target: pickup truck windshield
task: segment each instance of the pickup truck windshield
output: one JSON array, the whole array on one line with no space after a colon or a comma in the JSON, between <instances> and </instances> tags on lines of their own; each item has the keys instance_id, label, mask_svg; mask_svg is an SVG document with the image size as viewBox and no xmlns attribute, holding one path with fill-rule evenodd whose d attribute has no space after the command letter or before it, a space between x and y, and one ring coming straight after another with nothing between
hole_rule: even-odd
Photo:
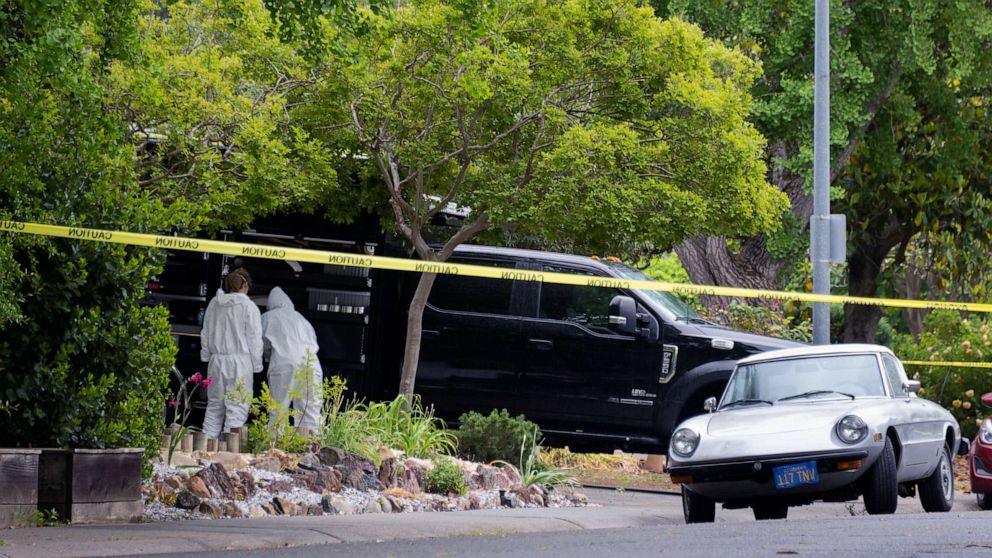
<instances>
[{"instance_id":1,"label":"pickup truck windshield","mask_svg":"<svg viewBox=\"0 0 992 558\"><path fill-rule=\"evenodd\" d=\"M653 302L673 313L677 318L689 321L701 321L706 322L694 310L674 294L668 292L647 290L640 290L642 294ZM620 276L624 279L654 281L641 271L626 264L614 262L604 262Z\"/></svg>"}]
</instances>

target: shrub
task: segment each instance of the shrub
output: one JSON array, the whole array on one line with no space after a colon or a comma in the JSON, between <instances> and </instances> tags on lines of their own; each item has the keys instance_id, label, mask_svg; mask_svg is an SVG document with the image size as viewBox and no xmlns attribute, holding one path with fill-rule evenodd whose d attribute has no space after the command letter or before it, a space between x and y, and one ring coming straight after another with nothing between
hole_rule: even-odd
<instances>
[{"instance_id":1,"label":"shrub","mask_svg":"<svg viewBox=\"0 0 992 558\"><path fill-rule=\"evenodd\" d=\"M519 458L516 465L511 464L504 461L496 461L515 468L521 477L521 481L524 486L529 486L533 484L539 484L548 487L569 487L577 485L577 480L564 470L550 467L541 457L541 446L538 440L536 431L522 439L519 451Z\"/></svg>"},{"instance_id":2,"label":"shrub","mask_svg":"<svg viewBox=\"0 0 992 558\"><path fill-rule=\"evenodd\" d=\"M928 315L924 322L924 332L917 340L907 334L896 335L893 344L893 350L903 360L980 362L987 362L992 354L992 317L962 318L958 312L945 310L935 310ZM920 395L936 402L947 408L958 420L964 436L973 437L988 411L980 402L981 394L992 391L992 376L986 368L959 368L936 365L932 366L906 366L909 377L920 381L922 386Z\"/></svg>"},{"instance_id":3,"label":"shrub","mask_svg":"<svg viewBox=\"0 0 992 558\"><path fill-rule=\"evenodd\" d=\"M403 451L407 455L413 457L428 458L438 453L453 453L457 444L457 439L453 432L449 431L442 420L434 417L433 407L424 408L418 396L414 396L411 404L404 396L397 396L393 401L368 404L364 409L381 445Z\"/></svg>"},{"instance_id":4,"label":"shrub","mask_svg":"<svg viewBox=\"0 0 992 558\"><path fill-rule=\"evenodd\" d=\"M467 494L467 486L462 472L460 468L452 459L440 458L434 462L434 467L427 471L426 476L427 491L431 493L442 494L455 493L462 495Z\"/></svg>"},{"instance_id":5,"label":"shrub","mask_svg":"<svg viewBox=\"0 0 992 558\"><path fill-rule=\"evenodd\" d=\"M521 443L529 437L540 440L540 432L536 424L527 420L522 414L512 419L506 409L494 410L486 417L476 412L465 413L459 418L460 426L456 433L458 441L459 454L468 459L476 461L489 462L496 460L515 462L519 459Z\"/></svg>"}]
</instances>

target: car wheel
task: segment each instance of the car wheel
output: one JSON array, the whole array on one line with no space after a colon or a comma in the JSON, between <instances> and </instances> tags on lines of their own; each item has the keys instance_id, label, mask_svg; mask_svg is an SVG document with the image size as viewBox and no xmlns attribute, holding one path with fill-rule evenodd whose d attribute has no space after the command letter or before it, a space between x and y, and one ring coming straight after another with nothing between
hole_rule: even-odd
<instances>
[{"instance_id":1,"label":"car wheel","mask_svg":"<svg viewBox=\"0 0 992 558\"><path fill-rule=\"evenodd\" d=\"M771 503L753 504L752 506L752 510L756 520L763 520L786 519L788 514L788 506L784 504Z\"/></svg>"},{"instance_id":2,"label":"car wheel","mask_svg":"<svg viewBox=\"0 0 992 558\"><path fill-rule=\"evenodd\" d=\"M898 487L896 475L896 461L891 439L887 437L882 453L872 467L865 476L866 484L863 495L866 512L873 515L880 514L891 514L895 512L898 504Z\"/></svg>"},{"instance_id":3,"label":"car wheel","mask_svg":"<svg viewBox=\"0 0 992 558\"><path fill-rule=\"evenodd\" d=\"M978 507L982 510L988 510L992 509L992 494L980 493L976 493L977 503Z\"/></svg>"},{"instance_id":4,"label":"car wheel","mask_svg":"<svg viewBox=\"0 0 992 558\"><path fill-rule=\"evenodd\" d=\"M715 501L700 495L694 493L683 485L682 492L683 509L686 523L710 523L714 521L715 515Z\"/></svg>"},{"instance_id":5,"label":"car wheel","mask_svg":"<svg viewBox=\"0 0 992 558\"><path fill-rule=\"evenodd\" d=\"M933 473L919 483L919 495L923 509L928 512L946 512L950 510L953 504L954 496L954 476L949 448L945 446L941 452L940 459Z\"/></svg>"}]
</instances>

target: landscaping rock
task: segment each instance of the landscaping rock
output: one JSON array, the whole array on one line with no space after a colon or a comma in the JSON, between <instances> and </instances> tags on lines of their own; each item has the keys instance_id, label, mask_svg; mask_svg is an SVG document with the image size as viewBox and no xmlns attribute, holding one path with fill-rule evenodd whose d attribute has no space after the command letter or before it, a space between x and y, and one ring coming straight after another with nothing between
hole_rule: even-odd
<instances>
[{"instance_id":1,"label":"landscaping rock","mask_svg":"<svg viewBox=\"0 0 992 558\"><path fill-rule=\"evenodd\" d=\"M201 477L197 476L193 476L189 481L187 486L189 491L194 495L200 498L211 498L211 493Z\"/></svg>"},{"instance_id":2,"label":"landscaping rock","mask_svg":"<svg viewBox=\"0 0 992 558\"><path fill-rule=\"evenodd\" d=\"M501 490L509 490L513 485L513 484L508 476L503 470L499 469L494 469L494 489Z\"/></svg>"},{"instance_id":3,"label":"landscaping rock","mask_svg":"<svg viewBox=\"0 0 992 558\"><path fill-rule=\"evenodd\" d=\"M235 490L240 498L238 499L246 500L252 497L257 491L257 487L253 475L247 471L238 471L234 479L236 482Z\"/></svg>"},{"instance_id":4,"label":"landscaping rock","mask_svg":"<svg viewBox=\"0 0 992 558\"><path fill-rule=\"evenodd\" d=\"M291 492L293 488L292 482L287 480L274 480L268 484L265 488L269 493Z\"/></svg>"},{"instance_id":5,"label":"landscaping rock","mask_svg":"<svg viewBox=\"0 0 992 558\"><path fill-rule=\"evenodd\" d=\"M349 455L344 450L332 447L321 447L317 454L319 461L326 466L334 466L344 460Z\"/></svg>"},{"instance_id":6,"label":"landscaping rock","mask_svg":"<svg viewBox=\"0 0 992 558\"><path fill-rule=\"evenodd\" d=\"M516 486L520 485L522 481L520 476L517 470L513 467L507 464L502 466L502 471L506 476L511 486Z\"/></svg>"},{"instance_id":7,"label":"landscaping rock","mask_svg":"<svg viewBox=\"0 0 992 558\"><path fill-rule=\"evenodd\" d=\"M280 513L272 503L264 503L259 507L264 511L266 515L279 515Z\"/></svg>"},{"instance_id":8,"label":"landscaping rock","mask_svg":"<svg viewBox=\"0 0 992 558\"><path fill-rule=\"evenodd\" d=\"M393 487L387 489L383 491L383 495L398 498L413 499L417 498L416 494L399 487Z\"/></svg>"},{"instance_id":9,"label":"landscaping rock","mask_svg":"<svg viewBox=\"0 0 992 558\"><path fill-rule=\"evenodd\" d=\"M173 475L166 478L164 482L169 486L176 490L182 489L184 485L183 480L177 475Z\"/></svg>"},{"instance_id":10,"label":"landscaping rock","mask_svg":"<svg viewBox=\"0 0 992 558\"><path fill-rule=\"evenodd\" d=\"M189 510L197 509L201 502L200 498L187 491L184 490L177 495L175 504L177 508Z\"/></svg>"},{"instance_id":11,"label":"landscaping rock","mask_svg":"<svg viewBox=\"0 0 992 558\"><path fill-rule=\"evenodd\" d=\"M306 515L311 516L319 516L323 515L323 511L321 506L312 504L306 508Z\"/></svg>"},{"instance_id":12,"label":"landscaping rock","mask_svg":"<svg viewBox=\"0 0 992 558\"><path fill-rule=\"evenodd\" d=\"M301 487L311 491L317 491L316 486L317 474L319 474L315 471L299 468L289 473L293 483Z\"/></svg>"},{"instance_id":13,"label":"landscaping rock","mask_svg":"<svg viewBox=\"0 0 992 558\"><path fill-rule=\"evenodd\" d=\"M341 474L335 469L328 468L317 472L315 484L315 491L323 493L332 492L339 492L343 489Z\"/></svg>"},{"instance_id":14,"label":"landscaping rock","mask_svg":"<svg viewBox=\"0 0 992 558\"><path fill-rule=\"evenodd\" d=\"M354 514L355 510L354 506L347 499L340 495L336 494L329 494L322 497L321 505L324 512L335 514Z\"/></svg>"},{"instance_id":15,"label":"landscaping rock","mask_svg":"<svg viewBox=\"0 0 992 558\"><path fill-rule=\"evenodd\" d=\"M242 454L227 452L216 452L208 458L209 462L223 465L225 469L236 470L247 468L250 464L249 458Z\"/></svg>"},{"instance_id":16,"label":"landscaping rock","mask_svg":"<svg viewBox=\"0 0 992 558\"><path fill-rule=\"evenodd\" d=\"M396 486L397 482L397 462L395 458L392 457L382 460L378 473L378 479L385 488Z\"/></svg>"},{"instance_id":17,"label":"landscaping rock","mask_svg":"<svg viewBox=\"0 0 992 558\"><path fill-rule=\"evenodd\" d=\"M422 491L422 487L421 480L424 475L418 476L416 471L409 469L404 469L402 475L398 480L399 487L408 492L413 493L418 493Z\"/></svg>"},{"instance_id":18,"label":"landscaping rock","mask_svg":"<svg viewBox=\"0 0 992 558\"><path fill-rule=\"evenodd\" d=\"M272 503L279 514L291 516L297 514L297 505L291 501L281 497L274 497Z\"/></svg>"},{"instance_id":19,"label":"landscaping rock","mask_svg":"<svg viewBox=\"0 0 992 558\"><path fill-rule=\"evenodd\" d=\"M404 503L398 497L392 496L384 496L385 500L390 503L391 511L394 513L399 513L404 511L405 507Z\"/></svg>"},{"instance_id":20,"label":"landscaping rock","mask_svg":"<svg viewBox=\"0 0 992 558\"><path fill-rule=\"evenodd\" d=\"M268 514L263 507L259 505L256 505L249 508L248 517L255 518L266 517Z\"/></svg>"},{"instance_id":21,"label":"landscaping rock","mask_svg":"<svg viewBox=\"0 0 992 558\"><path fill-rule=\"evenodd\" d=\"M255 459L250 462L250 466L257 469L275 473L279 472L281 469L281 463L279 459L275 457L261 457Z\"/></svg>"},{"instance_id":22,"label":"landscaping rock","mask_svg":"<svg viewBox=\"0 0 992 558\"><path fill-rule=\"evenodd\" d=\"M225 502L222 506L223 514L225 517L234 518L242 518L246 515L241 511L239 507L232 502Z\"/></svg>"},{"instance_id":23,"label":"landscaping rock","mask_svg":"<svg viewBox=\"0 0 992 558\"><path fill-rule=\"evenodd\" d=\"M273 449L268 451L265 455L265 457L276 458L280 463L280 470L288 467L291 459L289 455L285 452L281 450L277 449Z\"/></svg>"},{"instance_id":24,"label":"landscaping rock","mask_svg":"<svg viewBox=\"0 0 992 558\"><path fill-rule=\"evenodd\" d=\"M360 463L355 460L347 459L334 466L341 476L341 482L344 487L351 488L361 491L365 491L370 488L366 480L366 474L363 470Z\"/></svg>"},{"instance_id":25,"label":"landscaping rock","mask_svg":"<svg viewBox=\"0 0 992 558\"><path fill-rule=\"evenodd\" d=\"M299 467L306 469L316 470L321 467L325 466L317 455L312 453L305 453L301 458L299 463Z\"/></svg>"},{"instance_id":26,"label":"landscaping rock","mask_svg":"<svg viewBox=\"0 0 992 558\"><path fill-rule=\"evenodd\" d=\"M199 465L199 462L187 453L177 451L173 453L171 461L170 463L167 456L167 451L164 451L162 456L163 462L168 463L173 467L193 467Z\"/></svg>"},{"instance_id":27,"label":"landscaping rock","mask_svg":"<svg viewBox=\"0 0 992 558\"><path fill-rule=\"evenodd\" d=\"M526 504L544 507L545 503L543 492L539 486L540 485L531 485L529 486L522 486L513 490L513 494L523 502Z\"/></svg>"},{"instance_id":28,"label":"landscaping rock","mask_svg":"<svg viewBox=\"0 0 992 558\"><path fill-rule=\"evenodd\" d=\"M217 498L234 499L236 495L235 487L227 473L224 465L220 463L213 463L197 472L196 476L201 478L210 492L212 497Z\"/></svg>"},{"instance_id":29,"label":"landscaping rock","mask_svg":"<svg viewBox=\"0 0 992 558\"><path fill-rule=\"evenodd\" d=\"M393 509L392 505L388 498L383 496L379 496L376 500L381 509L382 513L392 513Z\"/></svg>"},{"instance_id":30,"label":"landscaping rock","mask_svg":"<svg viewBox=\"0 0 992 558\"><path fill-rule=\"evenodd\" d=\"M197 508L197 511L209 516L213 519L218 519L223 517L223 509L218 505L212 502L206 501L202 501Z\"/></svg>"}]
</instances>

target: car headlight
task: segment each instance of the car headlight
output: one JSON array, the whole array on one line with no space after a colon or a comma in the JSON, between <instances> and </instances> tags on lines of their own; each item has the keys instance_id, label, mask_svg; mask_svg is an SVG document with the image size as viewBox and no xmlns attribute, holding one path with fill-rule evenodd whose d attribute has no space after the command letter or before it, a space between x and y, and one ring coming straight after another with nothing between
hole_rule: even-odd
<instances>
[{"instance_id":1,"label":"car headlight","mask_svg":"<svg viewBox=\"0 0 992 558\"><path fill-rule=\"evenodd\" d=\"M699 434L692 430L687 428L683 428L678 430L673 434L671 444L672 449L675 454L681 457L688 457L692 455L698 446L699 440Z\"/></svg>"},{"instance_id":2,"label":"car headlight","mask_svg":"<svg viewBox=\"0 0 992 558\"><path fill-rule=\"evenodd\" d=\"M851 444L857 443L862 440L867 436L868 430L866 423L860 417L853 415L848 415L841 419L836 426L836 432L841 441Z\"/></svg>"},{"instance_id":3,"label":"car headlight","mask_svg":"<svg viewBox=\"0 0 992 558\"><path fill-rule=\"evenodd\" d=\"M992 445L992 418L986 418L983 422L980 429L979 434L979 438L981 442L988 445Z\"/></svg>"}]
</instances>

